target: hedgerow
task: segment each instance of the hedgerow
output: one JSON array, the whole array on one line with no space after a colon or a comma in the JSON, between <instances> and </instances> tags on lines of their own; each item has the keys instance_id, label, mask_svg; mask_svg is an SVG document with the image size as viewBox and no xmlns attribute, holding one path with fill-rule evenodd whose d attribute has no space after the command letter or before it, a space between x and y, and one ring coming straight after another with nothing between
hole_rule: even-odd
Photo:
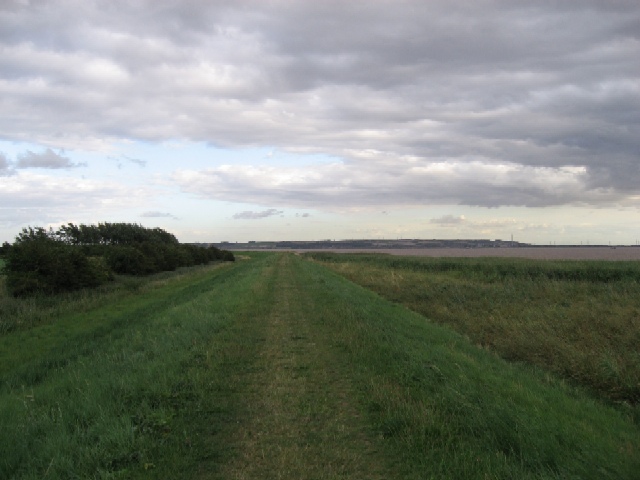
<instances>
[{"instance_id":1,"label":"hedgerow","mask_svg":"<svg viewBox=\"0 0 640 480\"><path fill-rule=\"evenodd\" d=\"M174 270L179 267L205 264L215 260L234 261L233 253L212 247L206 248L194 245L180 244L175 236L159 228L149 229L136 224L116 223L106 223L95 225L76 225L69 223L56 230L39 227L29 227L22 230L12 245L5 244L2 251L6 262L3 270L6 275L6 287L13 296L25 296L39 293L52 294L98 286L113 279L115 274L136 276Z\"/></svg>"}]
</instances>

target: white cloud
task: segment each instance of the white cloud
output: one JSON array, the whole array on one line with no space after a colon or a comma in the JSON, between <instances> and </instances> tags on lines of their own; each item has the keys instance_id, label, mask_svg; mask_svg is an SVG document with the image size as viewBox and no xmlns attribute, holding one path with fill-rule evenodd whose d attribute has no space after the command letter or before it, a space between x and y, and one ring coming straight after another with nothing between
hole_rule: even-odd
<instances>
[{"instance_id":1,"label":"white cloud","mask_svg":"<svg viewBox=\"0 0 640 480\"><path fill-rule=\"evenodd\" d=\"M25 223L48 221L54 223L80 213L96 216L95 221L104 221L106 218L98 218L102 214L107 215L143 204L154 192L145 187L131 189L112 181L101 181L82 179L65 176L61 177L29 173L22 171L11 177L0 177L0 223L21 221Z\"/></svg>"}]
</instances>

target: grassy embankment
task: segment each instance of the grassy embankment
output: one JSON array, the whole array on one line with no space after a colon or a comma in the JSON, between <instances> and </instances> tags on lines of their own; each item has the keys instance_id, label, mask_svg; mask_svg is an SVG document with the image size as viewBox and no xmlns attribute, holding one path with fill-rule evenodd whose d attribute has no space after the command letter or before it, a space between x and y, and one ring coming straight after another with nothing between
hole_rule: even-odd
<instances>
[{"instance_id":1,"label":"grassy embankment","mask_svg":"<svg viewBox=\"0 0 640 480\"><path fill-rule=\"evenodd\" d=\"M5 287L5 277L0 274L0 335L19 330L25 330L54 321L60 317L68 314L89 312L102 305L120 301L137 294L157 287L184 276L192 277L194 273L201 272L202 266L182 267L174 271L163 272L141 277L116 275L114 281L95 288L89 288L77 291L62 293L55 295L37 295L20 298L15 298L9 295Z\"/></svg>"},{"instance_id":2,"label":"grassy embankment","mask_svg":"<svg viewBox=\"0 0 640 480\"><path fill-rule=\"evenodd\" d=\"M473 343L488 348L509 360L526 362L544 368L593 391L603 398L636 406L635 410L636 422L640 423L640 349L640 264L635 262L567 261L547 261L497 258L467 259L400 258L381 255L320 255L313 256L351 280L395 302L400 303L438 323L449 326L470 338Z\"/></svg>"},{"instance_id":3,"label":"grassy embankment","mask_svg":"<svg viewBox=\"0 0 640 480\"><path fill-rule=\"evenodd\" d=\"M633 479L640 468L640 430L621 413L542 373L508 363L472 345L464 338L347 281L322 267L293 255L253 255L253 259L190 274L77 314L61 312L55 321L0 336L0 429L0 478L466 478L554 478Z\"/></svg>"}]
</instances>

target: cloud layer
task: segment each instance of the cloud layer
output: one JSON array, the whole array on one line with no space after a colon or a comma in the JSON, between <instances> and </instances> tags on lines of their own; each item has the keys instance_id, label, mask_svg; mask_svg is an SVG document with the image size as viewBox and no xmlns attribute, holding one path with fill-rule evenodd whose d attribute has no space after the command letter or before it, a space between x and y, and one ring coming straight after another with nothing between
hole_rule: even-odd
<instances>
[{"instance_id":1,"label":"cloud layer","mask_svg":"<svg viewBox=\"0 0 640 480\"><path fill-rule=\"evenodd\" d=\"M327 154L336 162L280 167L265 159L262 165L202 169L178 168L172 179L186 191L207 198L264 205L327 208L356 206L454 204L485 206L613 205L634 203L640 192L640 7L636 0L608 2L435 1L239 1L112 1L60 0L4 3L0 10L0 133L4 140L37 142L49 148L44 154L26 153L18 158L15 167L68 168L75 165L53 149L101 148L120 140L166 141L174 139L197 141L229 148L272 146L289 152ZM11 171L7 157L0 157L0 176Z\"/></svg>"}]
</instances>

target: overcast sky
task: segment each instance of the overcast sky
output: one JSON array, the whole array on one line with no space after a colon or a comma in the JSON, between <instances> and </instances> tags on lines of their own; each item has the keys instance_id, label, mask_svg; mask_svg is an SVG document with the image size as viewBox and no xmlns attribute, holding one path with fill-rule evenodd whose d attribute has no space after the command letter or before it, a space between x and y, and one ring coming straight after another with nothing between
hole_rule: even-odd
<instances>
[{"instance_id":1,"label":"overcast sky","mask_svg":"<svg viewBox=\"0 0 640 480\"><path fill-rule=\"evenodd\" d=\"M57 226L63 223L133 222L174 232L181 241L297 240L359 238L501 238L541 244L596 243L636 244L640 236L640 1L579 1L325 0L320 1L0 0L0 241L11 241L24 225Z\"/></svg>"}]
</instances>

